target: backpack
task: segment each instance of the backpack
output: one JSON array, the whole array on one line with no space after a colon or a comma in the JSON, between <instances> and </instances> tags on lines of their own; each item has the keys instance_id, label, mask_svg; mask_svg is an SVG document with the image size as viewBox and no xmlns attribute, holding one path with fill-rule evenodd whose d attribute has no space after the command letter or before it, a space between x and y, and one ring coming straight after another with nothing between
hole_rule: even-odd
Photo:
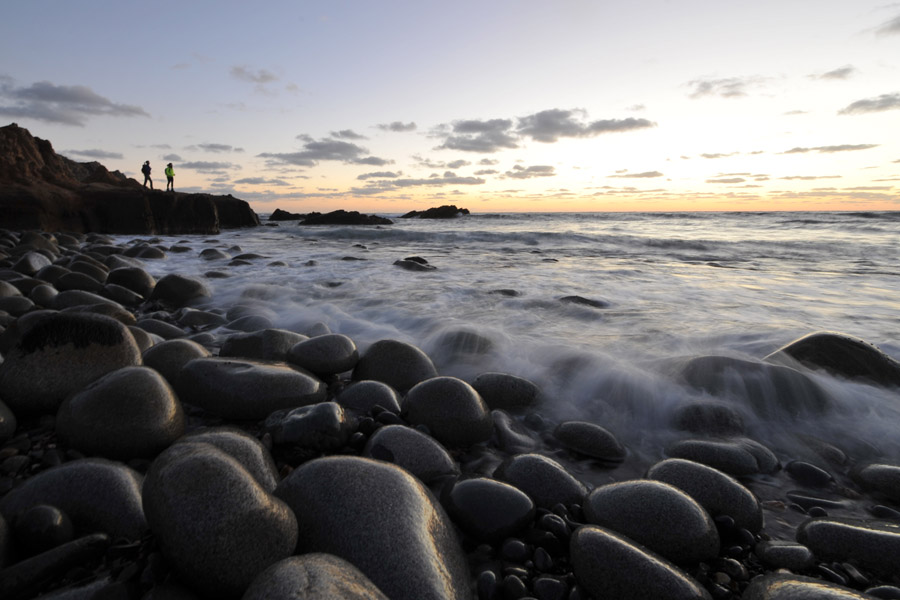
<instances>
[{"instance_id":1,"label":"backpack","mask_svg":"<svg viewBox=\"0 0 900 600\"><path fill-rule=\"evenodd\" d=\"M144 164L141 170L143 174L148 175L150 174L151 170L150 166L146 164Z\"/></svg>"}]
</instances>

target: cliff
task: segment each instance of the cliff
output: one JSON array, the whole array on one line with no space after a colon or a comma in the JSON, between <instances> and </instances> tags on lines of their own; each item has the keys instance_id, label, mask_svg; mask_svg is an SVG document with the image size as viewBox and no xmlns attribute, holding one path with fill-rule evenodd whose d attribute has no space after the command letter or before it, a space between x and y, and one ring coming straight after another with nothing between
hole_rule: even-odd
<instances>
[{"instance_id":1,"label":"cliff","mask_svg":"<svg viewBox=\"0 0 900 600\"><path fill-rule=\"evenodd\" d=\"M38 229L48 231L61 231L142 234L202 234L217 233L223 228L258 226L260 220L247 202L228 196L151 191L120 173L110 171L98 162L78 163L56 154L49 141L33 137L28 130L12 124L0 129L0 227L11 229Z\"/></svg>"}]
</instances>

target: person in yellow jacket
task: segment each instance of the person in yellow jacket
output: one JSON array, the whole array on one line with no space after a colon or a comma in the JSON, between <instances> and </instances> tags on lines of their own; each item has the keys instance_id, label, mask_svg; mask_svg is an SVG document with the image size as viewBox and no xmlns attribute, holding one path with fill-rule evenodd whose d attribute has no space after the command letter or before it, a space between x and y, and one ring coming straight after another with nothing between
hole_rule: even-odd
<instances>
[{"instance_id":1,"label":"person in yellow jacket","mask_svg":"<svg viewBox=\"0 0 900 600\"><path fill-rule=\"evenodd\" d=\"M167 186L166 191L170 191L174 192L174 172L173 165L171 162L166 165L165 174L167 178Z\"/></svg>"}]
</instances>

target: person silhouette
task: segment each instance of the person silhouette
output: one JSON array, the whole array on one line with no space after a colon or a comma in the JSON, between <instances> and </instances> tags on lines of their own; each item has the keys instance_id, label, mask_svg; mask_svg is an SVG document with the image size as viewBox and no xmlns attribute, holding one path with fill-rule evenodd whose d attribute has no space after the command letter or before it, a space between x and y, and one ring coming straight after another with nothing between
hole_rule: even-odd
<instances>
[{"instance_id":1,"label":"person silhouette","mask_svg":"<svg viewBox=\"0 0 900 600\"><path fill-rule=\"evenodd\" d=\"M144 175L144 182L143 186L146 187L148 182L150 183L150 189L153 190L153 185L152 180L150 176L151 172L151 167L149 161L145 161L144 165L142 166L141 171Z\"/></svg>"},{"instance_id":2,"label":"person silhouette","mask_svg":"<svg viewBox=\"0 0 900 600\"><path fill-rule=\"evenodd\" d=\"M167 186L166 191L170 191L174 192L174 172L173 165L171 162L166 165L165 174L167 178Z\"/></svg>"}]
</instances>

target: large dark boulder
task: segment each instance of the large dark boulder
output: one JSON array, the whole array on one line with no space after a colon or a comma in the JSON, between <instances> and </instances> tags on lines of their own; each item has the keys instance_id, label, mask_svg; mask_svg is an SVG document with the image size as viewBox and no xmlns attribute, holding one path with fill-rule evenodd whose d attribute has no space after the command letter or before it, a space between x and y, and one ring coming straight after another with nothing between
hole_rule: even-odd
<instances>
[{"instance_id":1,"label":"large dark boulder","mask_svg":"<svg viewBox=\"0 0 900 600\"><path fill-rule=\"evenodd\" d=\"M362 214L357 211L347 211L340 209L324 214L314 212L307 214L303 220L298 224L303 225L389 225L393 223L390 219L373 215L366 215Z\"/></svg>"},{"instance_id":2,"label":"large dark boulder","mask_svg":"<svg viewBox=\"0 0 900 600\"><path fill-rule=\"evenodd\" d=\"M443 206L430 208L423 211L410 211L399 218L423 218L430 219L453 218L469 214L469 210L465 208L459 208L454 205L441 205Z\"/></svg>"},{"instance_id":3,"label":"large dark boulder","mask_svg":"<svg viewBox=\"0 0 900 600\"><path fill-rule=\"evenodd\" d=\"M269 217L268 221L277 221L298 220L303 220L306 216L305 214L297 213L293 213L276 208L273 212Z\"/></svg>"}]
</instances>

